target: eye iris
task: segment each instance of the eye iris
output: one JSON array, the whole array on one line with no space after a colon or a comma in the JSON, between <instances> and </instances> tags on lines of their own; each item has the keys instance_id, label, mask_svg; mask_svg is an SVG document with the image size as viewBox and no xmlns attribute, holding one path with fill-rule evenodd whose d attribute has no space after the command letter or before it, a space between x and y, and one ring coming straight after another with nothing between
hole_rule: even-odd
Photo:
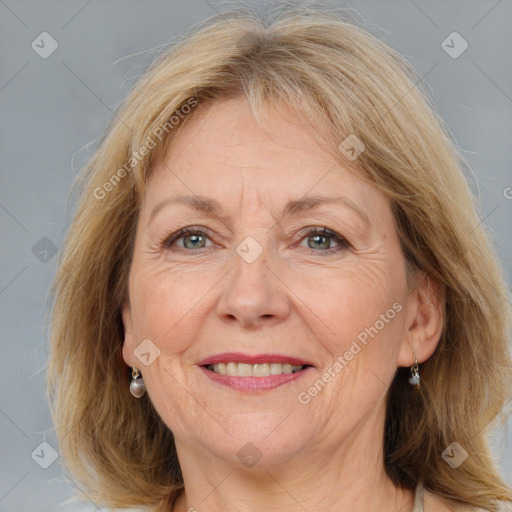
<instances>
[{"instance_id":1,"label":"eye iris","mask_svg":"<svg viewBox=\"0 0 512 512\"><path fill-rule=\"evenodd\" d=\"M330 244L330 241L328 236L318 235L314 235L309 237L311 240L311 238L316 242L320 241L322 238L324 241L324 243L322 247L319 248L324 248L328 249ZM320 246L314 246L312 247L311 244L308 244L310 248L318 248Z\"/></svg>"},{"instance_id":2,"label":"eye iris","mask_svg":"<svg viewBox=\"0 0 512 512\"><path fill-rule=\"evenodd\" d=\"M203 243L204 241L204 237L200 235L196 234L188 234L190 235L185 235L183 238L185 247L194 249L199 247L203 247L204 246L194 245L194 244L190 247L187 245L186 240L189 239L193 239L196 241L203 239Z\"/></svg>"}]
</instances>

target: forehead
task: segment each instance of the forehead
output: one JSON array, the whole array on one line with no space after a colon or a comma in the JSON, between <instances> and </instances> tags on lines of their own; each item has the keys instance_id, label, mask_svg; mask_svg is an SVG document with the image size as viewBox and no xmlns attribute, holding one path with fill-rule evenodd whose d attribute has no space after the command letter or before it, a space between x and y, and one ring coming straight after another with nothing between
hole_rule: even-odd
<instances>
[{"instance_id":1,"label":"forehead","mask_svg":"<svg viewBox=\"0 0 512 512\"><path fill-rule=\"evenodd\" d=\"M298 199L307 195L324 196L342 195L363 206L369 201L379 210L378 214L383 215L388 204L381 192L346 169L335 157L319 144L317 139L286 106L276 109L268 108L259 117L261 125L255 116L247 99L240 97L213 102L201 107L183 127L170 146L165 157L155 166L148 183L145 201L148 207L168 198L186 194L216 198L227 207L236 201L237 207L242 193L245 201L254 200L261 207L284 206L292 199Z\"/></svg>"},{"instance_id":2,"label":"forehead","mask_svg":"<svg viewBox=\"0 0 512 512\"><path fill-rule=\"evenodd\" d=\"M284 178L292 177L297 171L304 171L313 164L326 166L333 163L332 157L328 157L317 144L311 134L293 114L290 108L284 105L278 109L268 106L256 118L247 99L241 95L235 98L210 103L200 108L184 126L178 136L174 139L165 159L168 164L179 163L183 167L193 170L199 165L202 173L208 172L208 166L215 170L233 168L233 173L241 169L254 169L262 173L267 169L279 170L278 174ZM290 163L284 167L282 159ZM280 165L281 169L275 169L276 164Z\"/></svg>"}]
</instances>

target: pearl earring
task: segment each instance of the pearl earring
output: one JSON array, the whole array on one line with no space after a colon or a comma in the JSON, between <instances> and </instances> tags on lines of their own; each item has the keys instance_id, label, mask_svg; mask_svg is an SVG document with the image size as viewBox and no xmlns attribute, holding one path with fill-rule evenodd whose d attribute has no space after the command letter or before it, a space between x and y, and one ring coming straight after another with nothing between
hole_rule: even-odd
<instances>
[{"instance_id":1,"label":"pearl earring","mask_svg":"<svg viewBox=\"0 0 512 512\"><path fill-rule=\"evenodd\" d=\"M136 367L132 367L132 379L130 383L130 387L129 388L132 395L136 398L141 398L146 392L146 388L140 372Z\"/></svg>"},{"instance_id":2,"label":"pearl earring","mask_svg":"<svg viewBox=\"0 0 512 512\"><path fill-rule=\"evenodd\" d=\"M418 391L420 388L419 364L417 360L413 350L411 349L413 354L414 362L411 366L410 368L411 376L409 379L409 383L415 386Z\"/></svg>"}]
</instances>

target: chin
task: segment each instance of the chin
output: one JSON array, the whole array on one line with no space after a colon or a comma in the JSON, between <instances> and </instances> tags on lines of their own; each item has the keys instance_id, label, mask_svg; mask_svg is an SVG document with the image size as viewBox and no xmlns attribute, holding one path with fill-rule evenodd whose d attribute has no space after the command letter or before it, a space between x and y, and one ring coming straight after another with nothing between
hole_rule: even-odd
<instances>
[{"instance_id":1,"label":"chin","mask_svg":"<svg viewBox=\"0 0 512 512\"><path fill-rule=\"evenodd\" d=\"M190 429L185 429L183 434L189 438L189 442L205 452L220 460L239 469L268 469L285 463L294 457L306 447L311 444L316 430L312 424L304 425L286 420L286 414L277 414L265 412L234 415L224 421L219 418L219 422L223 428L215 422L206 424L195 433L194 439L190 439Z\"/></svg>"}]
</instances>

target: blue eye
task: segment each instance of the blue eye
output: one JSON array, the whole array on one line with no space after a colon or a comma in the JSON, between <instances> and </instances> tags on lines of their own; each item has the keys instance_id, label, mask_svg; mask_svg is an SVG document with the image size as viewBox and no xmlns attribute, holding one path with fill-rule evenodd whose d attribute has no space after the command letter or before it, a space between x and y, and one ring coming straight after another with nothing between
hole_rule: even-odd
<instances>
[{"instance_id":1,"label":"blue eye","mask_svg":"<svg viewBox=\"0 0 512 512\"><path fill-rule=\"evenodd\" d=\"M326 228L311 227L303 230L298 234L301 241L304 239L308 240L308 248L312 253L327 254L331 254L350 247L350 243L337 233ZM165 238L162 242L163 248L172 248L179 240L183 240L176 249L181 252L185 252L190 255L200 254L202 249L206 249L213 246L206 246L206 242L209 238L208 233L199 228L191 227L187 227ZM339 246L331 248L332 240Z\"/></svg>"},{"instance_id":2,"label":"blue eye","mask_svg":"<svg viewBox=\"0 0 512 512\"><path fill-rule=\"evenodd\" d=\"M310 228L307 228L300 233L301 239L308 240L308 248L313 250L313 252L318 252L330 254L334 252L338 252L339 250L348 248L351 245L342 236L337 233L326 228L321 229L317 227ZM329 247L333 239L340 247L334 248ZM315 249L328 249L319 251Z\"/></svg>"},{"instance_id":3,"label":"blue eye","mask_svg":"<svg viewBox=\"0 0 512 512\"><path fill-rule=\"evenodd\" d=\"M192 251L186 251L195 254L195 250L204 248L203 242L205 242L208 237L206 233L202 230L191 227L189 228L185 228L172 235L164 241L164 247L170 247L177 241L183 239L183 247L180 247L180 249L192 249ZM187 240L190 242L187 245Z\"/></svg>"}]
</instances>

